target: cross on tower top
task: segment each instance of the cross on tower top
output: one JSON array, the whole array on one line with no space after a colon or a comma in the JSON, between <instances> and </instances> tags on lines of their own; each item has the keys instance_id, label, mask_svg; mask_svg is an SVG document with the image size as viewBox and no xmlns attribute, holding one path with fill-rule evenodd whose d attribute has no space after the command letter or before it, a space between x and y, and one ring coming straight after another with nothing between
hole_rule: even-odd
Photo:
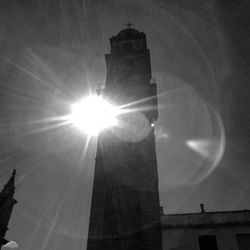
<instances>
[{"instance_id":1,"label":"cross on tower top","mask_svg":"<svg viewBox=\"0 0 250 250\"><path fill-rule=\"evenodd\" d=\"M130 23L128 23L125 25L129 28L127 29L131 29L132 24L133 25L135 24L133 24L129 22Z\"/></svg>"}]
</instances>

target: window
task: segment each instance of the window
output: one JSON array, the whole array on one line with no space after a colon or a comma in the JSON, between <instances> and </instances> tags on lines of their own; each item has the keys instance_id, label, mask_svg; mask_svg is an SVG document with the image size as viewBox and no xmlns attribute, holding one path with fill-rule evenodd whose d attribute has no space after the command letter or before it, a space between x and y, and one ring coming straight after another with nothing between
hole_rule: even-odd
<instances>
[{"instance_id":1,"label":"window","mask_svg":"<svg viewBox=\"0 0 250 250\"><path fill-rule=\"evenodd\" d=\"M250 248L250 234L237 234L236 236L239 250L249 250Z\"/></svg>"},{"instance_id":2,"label":"window","mask_svg":"<svg viewBox=\"0 0 250 250\"><path fill-rule=\"evenodd\" d=\"M200 236L199 237L199 244L200 250L218 250L217 244L216 235L202 235Z\"/></svg>"}]
</instances>

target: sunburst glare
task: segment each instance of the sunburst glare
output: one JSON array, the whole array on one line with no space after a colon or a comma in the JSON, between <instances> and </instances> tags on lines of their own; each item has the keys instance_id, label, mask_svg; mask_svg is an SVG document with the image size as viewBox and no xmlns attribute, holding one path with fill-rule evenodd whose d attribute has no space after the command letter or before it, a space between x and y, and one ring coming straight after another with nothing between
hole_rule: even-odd
<instances>
[{"instance_id":1,"label":"sunburst glare","mask_svg":"<svg viewBox=\"0 0 250 250\"><path fill-rule=\"evenodd\" d=\"M82 132L88 135L92 136L96 136L101 131L109 127L115 126L119 125L118 124L117 116L122 112L120 108L113 105L106 100L101 97L94 95L90 95L71 105L71 115L69 115L69 121Z\"/></svg>"}]
</instances>

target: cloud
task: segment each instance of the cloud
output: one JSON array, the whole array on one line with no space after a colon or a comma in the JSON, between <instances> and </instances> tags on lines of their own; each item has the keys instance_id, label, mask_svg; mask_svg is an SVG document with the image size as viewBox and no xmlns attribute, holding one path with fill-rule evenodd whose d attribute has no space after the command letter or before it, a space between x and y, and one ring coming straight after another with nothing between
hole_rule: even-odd
<instances>
[{"instance_id":1,"label":"cloud","mask_svg":"<svg viewBox=\"0 0 250 250\"><path fill-rule=\"evenodd\" d=\"M18 248L18 244L14 241L9 241L8 243L3 246L3 247L8 248Z\"/></svg>"}]
</instances>

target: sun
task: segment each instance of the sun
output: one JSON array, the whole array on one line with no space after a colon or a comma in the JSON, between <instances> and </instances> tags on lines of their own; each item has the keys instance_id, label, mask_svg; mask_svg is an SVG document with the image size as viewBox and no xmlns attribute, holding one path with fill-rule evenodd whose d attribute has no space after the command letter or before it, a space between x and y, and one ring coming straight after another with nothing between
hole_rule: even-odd
<instances>
[{"instance_id":1,"label":"sun","mask_svg":"<svg viewBox=\"0 0 250 250\"><path fill-rule=\"evenodd\" d=\"M99 132L110 127L115 126L119 123L117 117L119 114L119 108L113 105L101 97L95 95L91 95L86 97L71 105L71 113L69 117L69 121L82 132L90 136L98 136Z\"/></svg>"}]
</instances>

